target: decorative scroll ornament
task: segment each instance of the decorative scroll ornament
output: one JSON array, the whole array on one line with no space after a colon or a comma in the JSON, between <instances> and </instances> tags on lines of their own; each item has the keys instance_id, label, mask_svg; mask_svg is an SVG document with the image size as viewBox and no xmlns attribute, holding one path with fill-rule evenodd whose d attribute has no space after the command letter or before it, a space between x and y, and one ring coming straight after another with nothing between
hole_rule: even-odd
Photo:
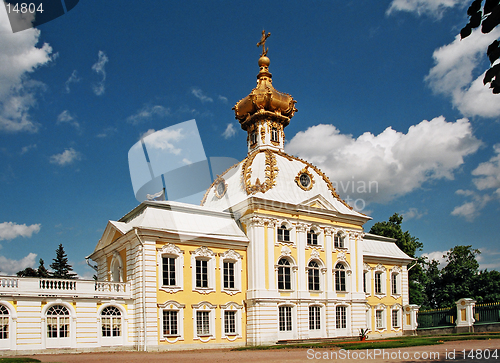
<instances>
[{"instance_id":1,"label":"decorative scroll ornament","mask_svg":"<svg viewBox=\"0 0 500 363\"><path fill-rule=\"evenodd\" d=\"M224 196L227 191L228 186L223 177L219 175L217 175L217 177L213 184L214 184L214 190L215 196L219 199L220 199Z\"/></svg>"},{"instance_id":2,"label":"decorative scroll ornament","mask_svg":"<svg viewBox=\"0 0 500 363\"><path fill-rule=\"evenodd\" d=\"M245 162L242 169L245 187L245 189L248 195L258 193L258 192L265 193L276 185L276 180L279 170L277 166L276 156L272 151L265 149L267 150L259 150L249 156ZM265 152L265 180L262 184L258 178L253 186L251 182L251 177L252 173L251 166L256 156L260 152Z\"/></svg>"},{"instance_id":3,"label":"decorative scroll ornament","mask_svg":"<svg viewBox=\"0 0 500 363\"><path fill-rule=\"evenodd\" d=\"M371 267L366 263L364 263L363 266L363 271L370 271L371 269Z\"/></svg>"},{"instance_id":4,"label":"decorative scroll ornament","mask_svg":"<svg viewBox=\"0 0 500 363\"><path fill-rule=\"evenodd\" d=\"M238 253L235 251L231 249L232 250L228 250L223 253L219 254L219 257L220 255L222 259L237 260L243 259L242 258L242 256Z\"/></svg>"},{"instance_id":5,"label":"decorative scroll ornament","mask_svg":"<svg viewBox=\"0 0 500 363\"><path fill-rule=\"evenodd\" d=\"M168 243L161 248L160 253L163 254L171 254L180 256L183 252L181 251L179 247L175 246L174 244Z\"/></svg>"},{"instance_id":6,"label":"decorative scroll ornament","mask_svg":"<svg viewBox=\"0 0 500 363\"><path fill-rule=\"evenodd\" d=\"M399 273L401 272L401 267L399 266L395 266L392 268L392 272Z\"/></svg>"},{"instance_id":7,"label":"decorative scroll ornament","mask_svg":"<svg viewBox=\"0 0 500 363\"><path fill-rule=\"evenodd\" d=\"M281 255L284 256L291 256L292 251L291 250L289 247L285 246L283 246L281 250Z\"/></svg>"},{"instance_id":8,"label":"decorative scroll ornament","mask_svg":"<svg viewBox=\"0 0 500 363\"><path fill-rule=\"evenodd\" d=\"M262 144L265 144L266 127L266 125L263 121L260 127L261 139Z\"/></svg>"},{"instance_id":9,"label":"decorative scroll ornament","mask_svg":"<svg viewBox=\"0 0 500 363\"><path fill-rule=\"evenodd\" d=\"M386 267L385 267L381 264L379 263L375 268L376 271L386 271Z\"/></svg>"},{"instance_id":10,"label":"decorative scroll ornament","mask_svg":"<svg viewBox=\"0 0 500 363\"><path fill-rule=\"evenodd\" d=\"M313 250L311 253L311 258L314 259L319 259L320 257L320 255L318 251L317 250Z\"/></svg>"},{"instance_id":11,"label":"decorative scroll ornament","mask_svg":"<svg viewBox=\"0 0 500 363\"><path fill-rule=\"evenodd\" d=\"M195 250L193 254L197 256L208 257L212 257L215 255L213 251L208 248L204 246L202 246Z\"/></svg>"},{"instance_id":12,"label":"decorative scroll ornament","mask_svg":"<svg viewBox=\"0 0 500 363\"><path fill-rule=\"evenodd\" d=\"M346 262L346 254L342 251L340 252L339 252L337 256L337 260L340 261Z\"/></svg>"},{"instance_id":13,"label":"decorative scroll ornament","mask_svg":"<svg viewBox=\"0 0 500 363\"><path fill-rule=\"evenodd\" d=\"M295 181L300 188L305 191L307 191L311 190L315 182L312 173L309 172L308 167L307 165L305 168L304 168L300 171L299 172L295 178Z\"/></svg>"}]
</instances>

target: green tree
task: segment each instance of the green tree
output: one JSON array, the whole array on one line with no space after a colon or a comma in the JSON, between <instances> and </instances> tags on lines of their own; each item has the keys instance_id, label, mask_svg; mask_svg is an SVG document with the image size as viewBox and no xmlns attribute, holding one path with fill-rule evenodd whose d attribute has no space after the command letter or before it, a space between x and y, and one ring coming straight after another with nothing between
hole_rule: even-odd
<instances>
[{"instance_id":1,"label":"green tree","mask_svg":"<svg viewBox=\"0 0 500 363\"><path fill-rule=\"evenodd\" d=\"M485 34L490 32L500 24L500 0L485 0L483 6L483 0L474 0L466 12L469 17L469 23L460 31L461 39L467 38L471 34L472 30L481 26L481 32ZM490 83L490 87L495 95L500 93L500 64L493 65L496 60L500 58L500 41L497 39L487 47L487 53L490 63L490 68L486 73L483 79L484 84Z\"/></svg>"},{"instance_id":2,"label":"green tree","mask_svg":"<svg viewBox=\"0 0 500 363\"><path fill-rule=\"evenodd\" d=\"M425 294L427 299L425 303L421 308L422 310L433 309L439 308L439 304L438 297L441 286L442 279L441 276L441 272L439 268L439 262L435 260L429 261L425 262L424 272L426 279L424 286L425 286Z\"/></svg>"},{"instance_id":3,"label":"green tree","mask_svg":"<svg viewBox=\"0 0 500 363\"><path fill-rule=\"evenodd\" d=\"M397 246L410 257L416 258L416 252L422 250L423 244L415 237L410 234L409 231L403 231L402 226L403 216L396 213L391 216L387 222L378 222L374 224L370 230L370 233L396 239ZM426 277L422 267L425 263L424 258L417 258L416 263L409 271L409 299L411 304L425 305L427 299L425 293L425 287Z\"/></svg>"},{"instance_id":4,"label":"green tree","mask_svg":"<svg viewBox=\"0 0 500 363\"><path fill-rule=\"evenodd\" d=\"M16 275L19 277L38 277L38 272L37 270L30 267L28 267L23 270L17 272Z\"/></svg>"},{"instance_id":5,"label":"green tree","mask_svg":"<svg viewBox=\"0 0 500 363\"><path fill-rule=\"evenodd\" d=\"M475 276L474 283L474 299L479 303L491 303L500 301L500 272L495 270L489 271L485 270L480 272Z\"/></svg>"},{"instance_id":6,"label":"green tree","mask_svg":"<svg viewBox=\"0 0 500 363\"><path fill-rule=\"evenodd\" d=\"M53 259L54 262L49 266L53 269L52 277L56 278L71 279L76 279L76 274L70 271L73 271L72 266L68 263L68 259L63 247L61 243L56 250L56 258Z\"/></svg>"},{"instance_id":7,"label":"green tree","mask_svg":"<svg viewBox=\"0 0 500 363\"><path fill-rule=\"evenodd\" d=\"M40 258L39 261L39 266L37 270L38 276L39 277L43 278L47 278L50 277L50 272L45 268L44 264L44 260Z\"/></svg>"},{"instance_id":8,"label":"green tree","mask_svg":"<svg viewBox=\"0 0 500 363\"><path fill-rule=\"evenodd\" d=\"M480 253L480 251L469 246L456 246L449 250L444 256L448 264L441 270L441 284L437 298L438 303L440 307L451 307L455 305L455 302L462 298L475 297L475 292L474 283L479 270L479 264L476 258Z\"/></svg>"}]
</instances>

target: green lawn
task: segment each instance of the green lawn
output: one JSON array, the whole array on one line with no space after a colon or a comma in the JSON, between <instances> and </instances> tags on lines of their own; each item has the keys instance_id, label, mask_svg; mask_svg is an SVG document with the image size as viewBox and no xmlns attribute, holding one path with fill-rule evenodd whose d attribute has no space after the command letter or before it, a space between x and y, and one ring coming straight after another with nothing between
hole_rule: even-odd
<instances>
[{"instance_id":1,"label":"green lawn","mask_svg":"<svg viewBox=\"0 0 500 363\"><path fill-rule=\"evenodd\" d=\"M255 350L278 349L301 348L340 348L348 350L365 349L383 349L430 345L441 344L446 341L473 340L477 340L500 339L500 333L487 333L483 334L466 333L464 334L458 334L438 336L415 336L390 338L383 341L372 340L363 342L359 341L334 341L314 343L286 344L266 346L252 346L236 348L233 350Z\"/></svg>"},{"instance_id":2,"label":"green lawn","mask_svg":"<svg viewBox=\"0 0 500 363\"><path fill-rule=\"evenodd\" d=\"M21 358L0 358L0 363L20 363L37 362L41 362L40 360L31 358L19 357Z\"/></svg>"}]
</instances>

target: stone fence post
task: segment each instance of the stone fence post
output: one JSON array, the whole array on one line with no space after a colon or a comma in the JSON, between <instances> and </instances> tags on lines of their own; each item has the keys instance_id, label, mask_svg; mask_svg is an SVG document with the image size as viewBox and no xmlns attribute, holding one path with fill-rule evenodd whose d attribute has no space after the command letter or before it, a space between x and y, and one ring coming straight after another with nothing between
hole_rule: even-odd
<instances>
[{"instance_id":1,"label":"stone fence post","mask_svg":"<svg viewBox=\"0 0 500 363\"><path fill-rule=\"evenodd\" d=\"M473 332L473 325L475 321L473 311L476 301L470 298L462 298L456 302L457 310L457 315L456 324L457 332Z\"/></svg>"},{"instance_id":2,"label":"stone fence post","mask_svg":"<svg viewBox=\"0 0 500 363\"><path fill-rule=\"evenodd\" d=\"M405 305L403 308L403 330L405 335L415 335L418 324L417 321L417 314L420 307L419 305L409 304L411 305Z\"/></svg>"}]
</instances>

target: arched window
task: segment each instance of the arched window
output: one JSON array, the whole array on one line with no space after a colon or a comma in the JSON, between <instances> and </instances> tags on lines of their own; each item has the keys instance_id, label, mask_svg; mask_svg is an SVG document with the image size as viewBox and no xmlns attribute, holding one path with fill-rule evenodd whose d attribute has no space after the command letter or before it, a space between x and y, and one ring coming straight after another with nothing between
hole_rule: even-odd
<instances>
[{"instance_id":1,"label":"arched window","mask_svg":"<svg viewBox=\"0 0 500 363\"><path fill-rule=\"evenodd\" d=\"M278 262L278 289L281 290L291 290L291 270L290 263L287 259L283 258L281 258Z\"/></svg>"},{"instance_id":2,"label":"arched window","mask_svg":"<svg viewBox=\"0 0 500 363\"><path fill-rule=\"evenodd\" d=\"M347 291L346 286L346 271L345 266L341 263L337 263L335 267L335 290L339 292L345 292Z\"/></svg>"},{"instance_id":3,"label":"arched window","mask_svg":"<svg viewBox=\"0 0 500 363\"><path fill-rule=\"evenodd\" d=\"M278 241L285 242L289 242L290 240L290 232L287 228L286 225L282 224L278 229Z\"/></svg>"},{"instance_id":4,"label":"arched window","mask_svg":"<svg viewBox=\"0 0 500 363\"><path fill-rule=\"evenodd\" d=\"M70 322L69 311L65 306L61 305L54 305L49 308L46 313L47 329L47 338L65 338L69 337L70 329Z\"/></svg>"},{"instance_id":5,"label":"arched window","mask_svg":"<svg viewBox=\"0 0 500 363\"><path fill-rule=\"evenodd\" d=\"M255 131L252 131L250 137L250 141L252 145L257 143L257 135Z\"/></svg>"},{"instance_id":6,"label":"arched window","mask_svg":"<svg viewBox=\"0 0 500 363\"><path fill-rule=\"evenodd\" d=\"M308 280L309 290L312 291L320 291L320 269L318 263L315 261L311 261L308 265Z\"/></svg>"},{"instance_id":7,"label":"arched window","mask_svg":"<svg viewBox=\"0 0 500 363\"><path fill-rule=\"evenodd\" d=\"M0 340L7 339L8 339L9 335L9 311L4 305L0 305Z\"/></svg>"},{"instance_id":8,"label":"arched window","mask_svg":"<svg viewBox=\"0 0 500 363\"><path fill-rule=\"evenodd\" d=\"M307 244L310 245L318 245L318 236L312 229L308 231L307 236Z\"/></svg>"},{"instance_id":9,"label":"arched window","mask_svg":"<svg viewBox=\"0 0 500 363\"><path fill-rule=\"evenodd\" d=\"M121 312L117 307L113 306L108 306L102 310L101 314L101 318L102 336L105 337L114 337L121 336L122 327Z\"/></svg>"},{"instance_id":10,"label":"arched window","mask_svg":"<svg viewBox=\"0 0 500 363\"><path fill-rule=\"evenodd\" d=\"M278 131L276 127L273 127L271 133L271 140L274 141L278 141Z\"/></svg>"}]
</instances>

